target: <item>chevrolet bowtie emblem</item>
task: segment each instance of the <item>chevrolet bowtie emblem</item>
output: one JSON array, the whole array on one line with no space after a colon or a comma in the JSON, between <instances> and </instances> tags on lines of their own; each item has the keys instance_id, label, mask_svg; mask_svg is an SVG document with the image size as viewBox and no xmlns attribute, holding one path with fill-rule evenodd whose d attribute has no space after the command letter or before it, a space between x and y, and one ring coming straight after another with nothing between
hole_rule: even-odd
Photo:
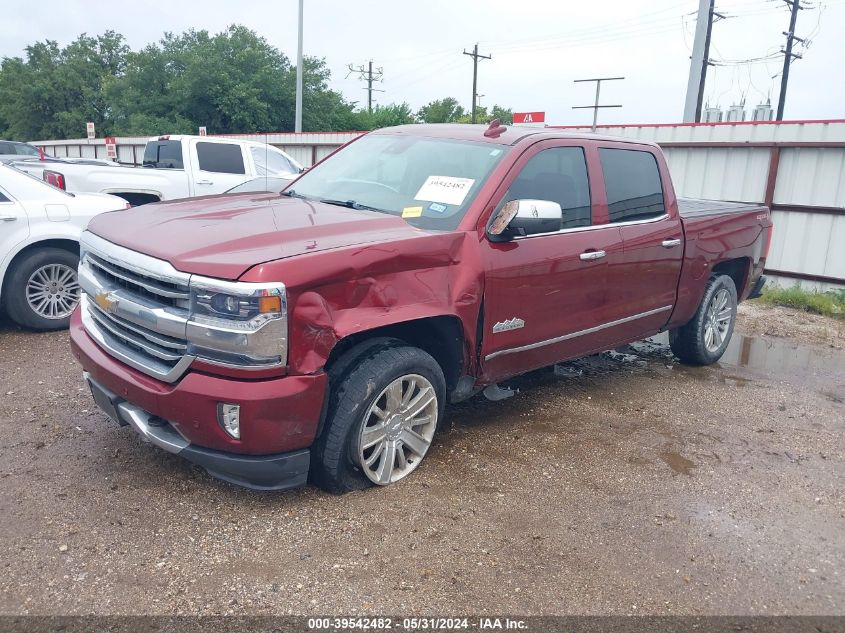
<instances>
[{"instance_id":1,"label":"chevrolet bowtie emblem","mask_svg":"<svg viewBox=\"0 0 845 633\"><path fill-rule=\"evenodd\" d=\"M95 302L103 311L107 312L111 312L117 304L117 300L110 293L106 292L98 292L94 297Z\"/></svg>"}]
</instances>

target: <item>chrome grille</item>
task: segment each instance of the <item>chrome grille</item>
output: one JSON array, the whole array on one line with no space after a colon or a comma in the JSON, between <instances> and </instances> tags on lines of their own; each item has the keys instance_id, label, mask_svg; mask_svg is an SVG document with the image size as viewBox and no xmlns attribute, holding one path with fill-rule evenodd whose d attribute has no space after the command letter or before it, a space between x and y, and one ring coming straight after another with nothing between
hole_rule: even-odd
<instances>
[{"instance_id":1,"label":"chrome grille","mask_svg":"<svg viewBox=\"0 0 845 633\"><path fill-rule=\"evenodd\" d=\"M155 300L167 305L188 309L190 297L188 286L172 282L163 281L129 268L112 263L93 253L88 253L88 263L96 269L98 275L121 287L146 298Z\"/></svg>"},{"instance_id":2,"label":"chrome grille","mask_svg":"<svg viewBox=\"0 0 845 633\"><path fill-rule=\"evenodd\" d=\"M168 382L178 380L193 360L193 356L189 355L186 331L190 299L189 286L190 276L172 268L169 263L118 246L86 232L81 240L82 252L78 279L83 292L81 299L81 313L83 324L88 332L106 352L142 372Z\"/></svg>"}]
</instances>

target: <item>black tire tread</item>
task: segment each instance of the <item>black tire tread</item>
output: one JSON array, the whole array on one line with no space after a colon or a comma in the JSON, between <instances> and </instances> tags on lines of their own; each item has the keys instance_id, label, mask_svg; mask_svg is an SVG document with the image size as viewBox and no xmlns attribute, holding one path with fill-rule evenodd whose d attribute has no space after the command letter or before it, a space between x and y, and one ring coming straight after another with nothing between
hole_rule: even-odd
<instances>
[{"instance_id":1,"label":"black tire tread","mask_svg":"<svg viewBox=\"0 0 845 633\"><path fill-rule=\"evenodd\" d=\"M352 348L329 370L330 398L325 428L312 449L311 477L313 482L327 491L338 494L367 487L373 484L362 474L356 470L351 461L350 442L353 430L357 427L359 409L370 405L370 396L384 387L377 386L368 392L367 387L376 369L383 367L395 367L417 363L435 374L441 418L445 394L445 380L440 367L434 359L424 351L391 339L377 339Z\"/></svg>"},{"instance_id":2,"label":"black tire tread","mask_svg":"<svg viewBox=\"0 0 845 633\"><path fill-rule=\"evenodd\" d=\"M26 328L38 331L48 331L68 328L69 318L56 320L45 319L34 313L30 308L25 296L25 287L31 271L43 264L53 262L71 264L75 269L78 265L78 256L65 249L54 247L45 247L32 250L24 254L21 259L15 262L4 282L3 299L7 314L16 323Z\"/></svg>"},{"instance_id":3,"label":"black tire tread","mask_svg":"<svg viewBox=\"0 0 845 633\"><path fill-rule=\"evenodd\" d=\"M732 294L735 305L737 301L736 288L732 278L726 275L714 275L708 281L705 287L701 302L695 314L690 321L681 327L670 330L669 335L670 349L683 362L694 365L709 365L718 360L723 351L715 355L707 351L704 345L704 320L707 308L713 295L722 286L726 287ZM733 323L727 335L729 339L733 331Z\"/></svg>"}]
</instances>

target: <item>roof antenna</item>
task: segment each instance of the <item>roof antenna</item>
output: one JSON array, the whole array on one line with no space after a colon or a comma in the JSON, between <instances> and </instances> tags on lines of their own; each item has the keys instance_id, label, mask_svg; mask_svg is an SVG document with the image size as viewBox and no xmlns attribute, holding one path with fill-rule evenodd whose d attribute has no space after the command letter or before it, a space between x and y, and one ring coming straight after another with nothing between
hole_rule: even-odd
<instances>
[{"instance_id":1,"label":"roof antenna","mask_svg":"<svg viewBox=\"0 0 845 633\"><path fill-rule=\"evenodd\" d=\"M498 138L502 134L507 131L507 127L501 124L500 119L496 118L491 121L488 127L484 132L484 136L490 138Z\"/></svg>"}]
</instances>

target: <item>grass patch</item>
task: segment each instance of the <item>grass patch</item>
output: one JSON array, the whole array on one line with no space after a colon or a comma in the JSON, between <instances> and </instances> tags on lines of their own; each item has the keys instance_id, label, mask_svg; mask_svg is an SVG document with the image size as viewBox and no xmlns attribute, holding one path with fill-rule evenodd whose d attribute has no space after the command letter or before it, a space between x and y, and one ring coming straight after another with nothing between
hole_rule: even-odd
<instances>
[{"instance_id":1,"label":"grass patch","mask_svg":"<svg viewBox=\"0 0 845 633\"><path fill-rule=\"evenodd\" d=\"M802 290L798 285L787 288L775 286L764 288L760 301L767 304L785 306L838 319L845 320L845 289L823 292Z\"/></svg>"}]
</instances>

